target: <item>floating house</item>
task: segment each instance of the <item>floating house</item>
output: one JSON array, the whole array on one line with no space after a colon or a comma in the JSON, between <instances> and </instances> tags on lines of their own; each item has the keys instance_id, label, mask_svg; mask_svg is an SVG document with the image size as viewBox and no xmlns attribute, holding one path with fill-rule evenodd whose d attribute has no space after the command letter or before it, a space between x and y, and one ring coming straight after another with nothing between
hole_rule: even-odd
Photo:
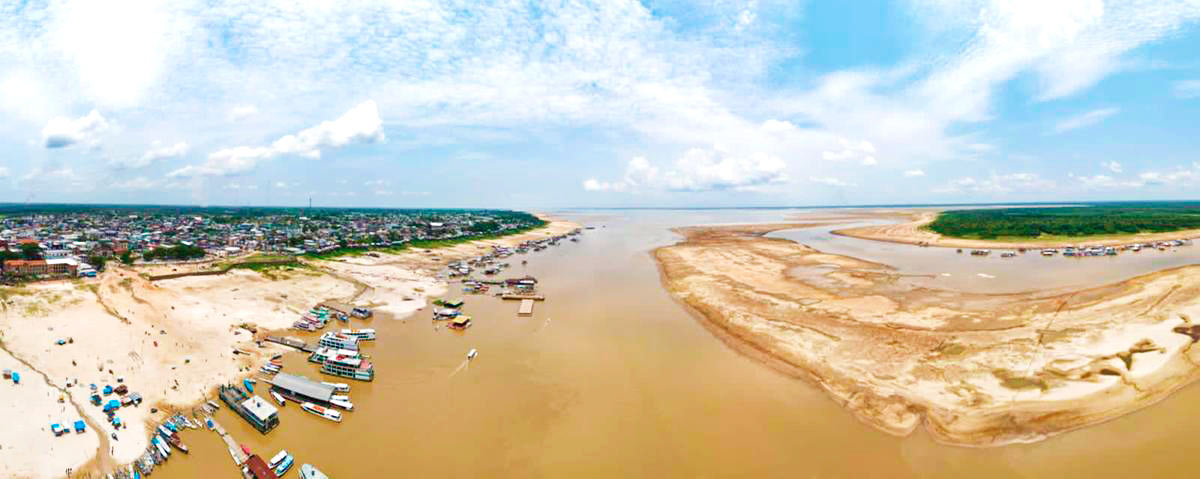
<instances>
[{"instance_id":1,"label":"floating house","mask_svg":"<svg viewBox=\"0 0 1200 479\"><path fill-rule=\"evenodd\" d=\"M261 433L266 434L279 425L279 421L277 408L261 398L248 394L235 386L222 386L219 392L220 399L229 407Z\"/></svg>"}]
</instances>

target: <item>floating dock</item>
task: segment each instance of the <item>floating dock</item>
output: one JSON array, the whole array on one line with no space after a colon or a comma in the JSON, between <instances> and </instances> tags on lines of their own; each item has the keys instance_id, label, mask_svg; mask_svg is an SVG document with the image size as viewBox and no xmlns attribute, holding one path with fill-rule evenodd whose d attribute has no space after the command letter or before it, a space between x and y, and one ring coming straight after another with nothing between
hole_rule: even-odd
<instances>
[{"instance_id":1,"label":"floating dock","mask_svg":"<svg viewBox=\"0 0 1200 479\"><path fill-rule=\"evenodd\" d=\"M232 457L238 467L240 467L248 459L238 444L216 420L215 418L209 417L206 419L212 421L213 425L213 429L222 439L226 444Z\"/></svg>"}]
</instances>

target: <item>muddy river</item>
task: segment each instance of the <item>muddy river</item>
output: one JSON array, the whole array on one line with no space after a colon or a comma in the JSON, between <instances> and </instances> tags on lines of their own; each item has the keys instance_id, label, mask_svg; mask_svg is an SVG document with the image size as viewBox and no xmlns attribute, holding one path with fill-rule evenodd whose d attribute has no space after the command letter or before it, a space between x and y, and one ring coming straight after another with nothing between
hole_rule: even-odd
<instances>
[{"instance_id":1,"label":"muddy river","mask_svg":"<svg viewBox=\"0 0 1200 479\"><path fill-rule=\"evenodd\" d=\"M1200 389L1193 386L1153 407L1101 425L1032 444L983 449L943 446L919 432L908 438L895 438L858 422L816 388L738 354L717 339L663 290L649 250L676 241L669 226L787 220L796 210L595 211L557 213L597 229L586 232L582 240L528 256L527 267L514 257L510 275L533 274L548 300L536 306L532 317L517 317L517 304L485 296L465 296L465 312L474 316L474 326L462 333L435 326L426 309L409 318L377 318L364 323L378 330L379 339L365 347L377 366L374 383L351 383L355 409L338 425L305 413L292 403L281 409L281 426L264 437L224 408L216 416L237 440L266 458L285 448L296 456L296 464L312 463L334 478L405 477L1070 477L1191 476L1200 463L1188 445L1200 428ZM824 250L887 263L938 286L995 290L1062 287L1120 279L1136 273L1200 260L1200 248L1078 260L1026 256L971 258L948 250L879 243L833 236L825 229L778 233ZM237 477L233 464L217 434L202 429L182 435L193 454L173 457L154 477L177 478ZM317 368L298 353L287 356L284 371L319 378ZM463 368L465 353L477 347L479 357Z\"/></svg>"}]
</instances>

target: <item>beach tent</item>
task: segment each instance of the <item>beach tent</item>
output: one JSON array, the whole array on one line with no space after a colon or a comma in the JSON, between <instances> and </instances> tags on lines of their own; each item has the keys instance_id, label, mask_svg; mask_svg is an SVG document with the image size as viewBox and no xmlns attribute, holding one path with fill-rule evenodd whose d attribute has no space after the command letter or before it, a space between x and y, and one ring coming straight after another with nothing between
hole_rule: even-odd
<instances>
[{"instance_id":1,"label":"beach tent","mask_svg":"<svg viewBox=\"0 0 1200 479\"><path fill-rule=\"evenodd\" d=\"M108 385L105 385L103 389L103 393L104 395L108 395L112 394L113 390L112 386Z\"/></svg>"},{"instance_id":2,"label":"beach tent","mask_svg":"<svg viewBox=\"0 0 1200 479\"><path fill-rule=\"evenodd\" d=\"M11 377L14 384L19 384L20 380L20 376L18 372L13 372Z\"/></svg>"},{"instance_id":3,"label":"beach tent","mask_svg":"<svg viewBox=\"0 0 1200 479\"><path fill-rule=\"evenodd\" d=\"M115 400L109 400L107 404L103 407L104 412L108 412L116 410L121 407L120 402L114 399Z\"/></svg>"},{"instance_id":4,"label":"beach tent","mask_svg":"<svg viewBox=\"0 0 1200 479\"><path fill-rule=\"evenodd\" d=\"M120 427L121 425L121 421L119 417L114 416L112 420L112 423L114 427Z\"/></svg>"},{"instance_id":5,"label":"beach tent","mask_svg":"<svg viewBox=\"0 0 1200 479\"><path fill-rule=\"evenodd\" d=\"M53 423L55 424L51 424L52 433L57 436L63 435L61 434L66 431L64 429L60 424L56 423Z\"/></svg>"},{"instance_id":6,"label":"beach tent","mask_svg":"<svg viewBox=\"0 0 1200 479\"><path fill-rule=\"evenodd\" d=\"M86 423L82 420L78 420L74 422L74 426L75 432L80 433L82 433L86 431Z\"/></svg>"}]
</instances>

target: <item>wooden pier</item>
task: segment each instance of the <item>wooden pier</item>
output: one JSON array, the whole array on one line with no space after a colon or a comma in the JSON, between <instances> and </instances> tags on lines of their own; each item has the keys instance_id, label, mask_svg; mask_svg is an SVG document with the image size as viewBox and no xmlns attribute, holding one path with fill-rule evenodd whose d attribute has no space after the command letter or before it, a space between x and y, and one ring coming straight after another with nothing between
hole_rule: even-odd
<instances>
[{"instance_id":1,"label":"wooden pier","mask_svg":"<svg viewBox=\"0 0 1200 479\"><path fill-rule=\"evenodd\" d=\"M545 299L544 295L532 294L510 294L512 293L500 295L503 300L521 300L544 301Z\"/></svg>"},{"instance_id":2,"label":"wooden pier","mask_svg":"<svg viewBox=\"0 0 1200 479\"><path fill-rule=\"evenodd\" d=\"M238 467L245 463L248 458L242 450L240 446L222 426L213 418L210 417L206 419L213 421L213 429L222 439L226 444L233 459Z\"/></svg>"},{"instance_id":3,"label":"wooden pier","mask_svg":"<svg viewBox=\"0 0 1200 479\"><path fill-rule=\"evenodd\" d=\"M270 342L298 349L305 352L310 353L316 350L316 346L311 346L300 340L293 338L274 336L266 336L263 340Z\"/></svg>"}]
</instances>

